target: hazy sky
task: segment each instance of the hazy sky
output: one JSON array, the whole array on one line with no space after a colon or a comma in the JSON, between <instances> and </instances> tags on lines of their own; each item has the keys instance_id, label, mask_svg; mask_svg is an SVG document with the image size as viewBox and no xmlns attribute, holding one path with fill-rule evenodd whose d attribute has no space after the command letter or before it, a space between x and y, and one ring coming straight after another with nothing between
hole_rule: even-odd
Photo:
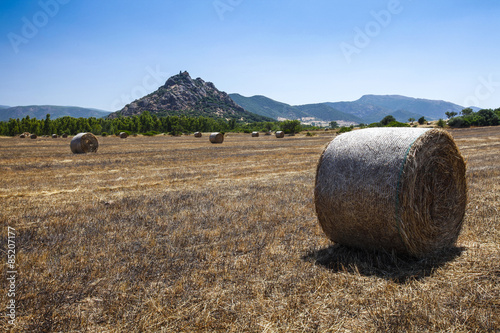
<instances>
[{"instance_id":1,"label":"hazy sky","mask_svg":"<svg viewBox=\"0 0 500 333\"><path fill-rule=\"evenodd\" d=\"M200 77L215 84L218 89L247 96L262 95L293 105L322 102L353 101L365 94L397 94L419 98L446 100L464 106L473 105L484 108L500 108L500 1L496 0L343 0L169 0L45 0L37 1L1 0L0 8L0 105L23 105L42 104L83 106L115 111L131 101L155 90L171 76L187 70L193 78Z\"/></svg>"}]
</instances>

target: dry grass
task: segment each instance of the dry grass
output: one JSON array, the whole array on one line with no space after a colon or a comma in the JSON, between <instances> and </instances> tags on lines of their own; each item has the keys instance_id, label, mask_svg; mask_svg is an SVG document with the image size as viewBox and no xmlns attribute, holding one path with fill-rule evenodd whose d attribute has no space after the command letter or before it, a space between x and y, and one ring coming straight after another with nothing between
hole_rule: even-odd
<instances>
[{"instance_id":1,"label":"dry grass","mask_svg":"<svg viewBox=\"0 0 500 333\"><path fill-rule=\"evenodd\" d=\"M496 332L500 326L500 153L500 127L458 130L452 133L468 162L469 200L464 227L456 248L435 257L418 260L332 245L321 231L314 212L313 191L316 163L331 134L320 133L313 137L298 136L281 139L230 134L221 146L191 137L140 137L124 140L114 137L99 138L100 146L97 154L73 155L69 147L69 140L0 138L0 198L1 248L6 249L6 226L16 227L18 252L17 327L11 331L167 332L218 331L241 332L436 332ZM1 279L0 304L7 304L6 279ZM2 316L0 329L12 329Z\"/></svg>"}]
</instances>

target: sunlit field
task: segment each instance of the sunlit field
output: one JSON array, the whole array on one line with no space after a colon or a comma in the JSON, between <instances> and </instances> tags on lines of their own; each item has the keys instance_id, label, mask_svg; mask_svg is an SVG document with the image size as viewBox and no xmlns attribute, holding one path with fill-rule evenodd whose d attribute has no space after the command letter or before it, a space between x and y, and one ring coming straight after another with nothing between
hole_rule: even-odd
<instances>
[{"instance_id":1,"label":"sunlit field","mask_svg":"<svg viewBox=\"0 0 500 333\"><path fill-rule=\"evenodd\" d=\"M325 145L335 136L335 132L319 132L311 138L301 134L281 139L264 135L253 139L250 134L228 134L223 144L210 144L206 132L202 138L160 136L150 137L98 137L100 146L96 154L72 155L69 145L71 138L0 138L0 212L2 263L0 330L26 332L189 332L197 331L266 332L499 332L500 324L500 132L499 126L451 131L468 164L469 201L463 228L456 247L431 257L419 260L383 253L352 249L331 243L321 231L314 212L313 193L316 164ZM8 302L7 253L8 227L15 229L16 309L15 327L9 323L5 313Z\"/></svg>"}]
</instances>

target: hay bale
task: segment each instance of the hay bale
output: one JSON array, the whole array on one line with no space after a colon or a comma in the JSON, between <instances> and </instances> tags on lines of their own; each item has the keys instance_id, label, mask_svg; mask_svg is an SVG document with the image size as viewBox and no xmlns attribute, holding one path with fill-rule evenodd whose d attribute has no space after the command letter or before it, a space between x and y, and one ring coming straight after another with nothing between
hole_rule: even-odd
<instances>
[{"instance_id":1,"label":"hay bale","mask_svg":"<svg viewBox=\"0 0 500 333\"><path fill-rule=\"evenodd\" d=\"M284 138L284 132L282 131L278 131L275 133L276 137L277 138Z\"/></svg>"},{"instance_id":2,"label":"hay bale","mask_svg":"<svg viewBox=\"0 0 500 333\"><path fill-rule=\"evenodd\" d=\"M209 139L211 143L223 143L224 137L224 135L222 133L218 132L213 132L215 133L211 133Z\"/></svg>"},{"instance_id":3,"label":"hay bale","mask_svg":"<svg viewBox=\"0 0 500 333\"><path fill-rule=\"evenodd\" d=\"M71 150L74 154L81 153L96 152L99 146L98 142L97 137L90 133L78 133L71 141L70 146Z\"/></svg>"},{"instance_id":4,"label":"hay bale","mask_svg":"<svg viewBox=\"0 0 500 333\"><path fill-rule=\"evenodd\" d=\"M270 131L268 131L264 134L267 135L272 135L272 132Z\"/></svg>"},{"instance_id":5,"label":"hay bale","mask_svg":"<svg viewBox=\"0 0 500 333\"><path fill-rule=\"evenodd\" d=\"M52 134L52 138L58 138L58 135L56 134Z\"/></svg>"},{"instance_id":6,"label":"hay bale","mask_svg":"<svg viewBox=\"0 0 500 333\"><path fill-rule=\"evenodd\" d=\"M119 135L120 138L127 138L128 136L129 135L125 132L120 132Z\"/></svg>"},{"instance_id":7,"label":"hay bale","mask_svg":"<svg viewBox=\"0 0 500 333\"><path fill-rule=\"evenodd\" d=\"M26 137L24 134L20 134L19 138L23 138L22 139Z\"/></svg>"},{"instance_id":8,"label":"hay bale","mask_svg":"<svg viewBox=\"0 0 500 333\"><path fill-rule=\"evenodd\" d=\"M253 133L252 131L252 137L259 137L259 132L254 131Z\"/></svg>"},{"instance_id":9,"label":"hay bale","mask_svg":"<svg viewBox=\"0 0 500 333\"><path fill-rule=\"evenodd\" d=\"M67 138L68 136L68 134L64 133L62 134L62 138Z\"/></svg>"},{"instance_id":10,"label":"hay bale","mask_svg":"<svg viewBox=\"0 0 500 333\"><path fill-rule=\"evenodd\" d=\"M202 137L202 133L200 132L195 132L194 135L194 137L198 138Z\"/></svg>"},{"instance_id":11,"label":"hay bale","mask_svg":"<svg viewBox=\"0 0 500 333\"><path fill-rule=\"evenodd\" d=\"M37 137L37 135L35 134L31 134L30 137L32 139L36 139Z\"/></svg>"},{"instance_id":12,"label":"hay bale","mask_svg":"<svg viewBox=\"0 0 500 333\"><path fill-rule=\"evenodd\" d=\"M315 184L314 198L316 211L320 225L327 236L334 242L354 247L395 251L417 257L422 257L438 250L450 247L454 244L461 229L467 200L466 165L451 135L443 130L423 128L373 128L354 131L337 136L325 149L318 163Z\"/></svg>"}]
</instances>

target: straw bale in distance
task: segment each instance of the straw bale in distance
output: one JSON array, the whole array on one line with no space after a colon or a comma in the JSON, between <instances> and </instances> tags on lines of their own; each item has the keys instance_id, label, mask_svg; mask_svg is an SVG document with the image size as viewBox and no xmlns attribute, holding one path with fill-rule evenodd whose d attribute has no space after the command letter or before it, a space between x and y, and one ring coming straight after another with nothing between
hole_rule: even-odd
<instances>
[{"instance_id":1,"label":"straw bale in distance","mask_svg":"<svg viewBox=\"0 0 500 333\"><path fill-rule=\"evenodd\" d=\"M415 128L374 128L350 132L337 136L325 149L318 163L315 183L314 200L319 222L324 232L332 241L354 247L395 251L417 257L422 257L439 250L453 246L461 229L467 200L466 165L451 135L444 130Z\"/></svg>"},{"instance_id":2,"label":"straw bale in distance","mask_svg":"<svg viewBox=\"0 0 500 333\"><path fill-rule=\"evenodd\" d=\"M25 138L26 136L24 134L20 134L19 138Z\"/></svg>"},{"instance_id":3,"label":"straw bale in distance","mask_svg":"<svg viewBox=\"0 0 500 333\"><path fill-rule=\"evenodd\" d=\"M127 138L128 136L129 135L125 132L120 132L119 137L122 138Z\"/></svg>"},{"instance_id":4,"label":"straw bale in distance","mask_svg":"<svg viewBox=\"0 0 500 333\"><path fill-rule=\"evenodd\" d=\"M202 133L200 132L195 132L194 134L195 135L193 136L197 138L202 137Z\"/></svg>"},{"instance_id":5,"label":"straw bale in distance","mask_svg":"<svg viewBox=\"0 0 500 333\"><path fill-rule=\"evenodd\" d=\"M30 137L32 139L36 139L37 137L37 135L35 134L31 134Z\"/></svg>"},{"instance_id":6,"label":"straw bale in distance","mask_svg":"<svg viewBox=\"0 0 500 333\"><path fill-rule=\"evenodd\" d=\"M62 138L67 138L68 136L68 134L67 133L63 133L62 136Z\"/></svg>"},{"instance_id":7,"label":"straw bale in distance","mask_svg":"<svg viewBox=\"0 0 500 333\"><path fill-rule=\"evenodd\" d=\"M58 138L58 135L56 134L52 134L52 138Z\"/></svg>"},{"instance_id":8,"label":"straw bale in distance","mask_svg":"<svg viewBox=\"0 0 500 333\"><path fill-rule=\"evenodd\" d=\"M267 135L272 135L272 132L270 131L268 131L264 134Z\"/></svg>"},{"instance_id":9,"label":"straw bale in distance","mask_svg":"<svg viewBox=\"0 0 500 333\"><path fill-rule=\"evenodd\" d=\"M284 132L282 131L278 131L275 133L276 137L277 138L284 138Z\"/></svg>"},{"instance_id":10,"label":"straw bale in distance","mask_svg":"<svg viewBox=\"0 0 500 333\"><path fill-rule=\"evenodd\" d=\"M71 140L70 147L72 152L76 154L81 153L96 152L99 146L97 137L90 133L79 133Z\"/></svg>"},{"instance_id":11,"label":"straw bale in distance","mask_svg":"<svg viewBox=\"0 0 500 333\"><path fill-rule=\"evenodd\" d=\"M252 131L252 137L259 137L259 132L254 131L253 133Z\"/></svg>"},{"instance_id":12,"label":"straw bale in distance","mask_svg":"<svg viewBox=\"0 0 500 333\"><path fill-rule=\"evenodd\" d=\"M218 132L213 132L215 133L211 133L209 139L211 143L223 143L224 137L224 135L222 133Z\"/></svg>"}]
</instances>

